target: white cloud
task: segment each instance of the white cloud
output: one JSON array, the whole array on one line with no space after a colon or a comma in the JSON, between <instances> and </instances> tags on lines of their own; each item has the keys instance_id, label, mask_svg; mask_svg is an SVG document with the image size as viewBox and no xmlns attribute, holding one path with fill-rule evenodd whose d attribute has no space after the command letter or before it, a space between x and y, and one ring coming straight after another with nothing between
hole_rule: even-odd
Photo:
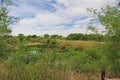
<instances>
[{"instance_id":1,"label":"white cloud","mask_svg":"<svg viewBox=\"0 0 120 80\"><path fill-rule=\"evenodd\" d=\"M89 20L89 19L93 18L86 10L86 8L95 8L99 9L102 6L108 4L112 4L117 0L57 0L58 5L57 5L53 3L52 4L50 3L54 8L55 6L56 11L54 12L52 12L48 10L38 10L39 6L35 7L34 5L30 5L28 4L30 0L18 0L19 6L11 6L10 8L11 12L10 13L11 15L20 16L20 17L25 15L26 14L32 13L36 16L32 17L25 17L17 24L12 26L13 33L11 34L16 35L20 33L23 33L27 35L30 34L35 34L42 35L46 33L53 34L58 34L67 35L71 33L86 33L86 27L88 26ZM37 1L33 1L36 3L40 5L43 5L43 1L41 0ZM61 8L60 4L62 4L66 7L65 8ZM63 24L71 24L70 26L66 26ZM70 27L68 28L66 30L66 27ZM19 3L22 3L23 4L20 4ZM47 0L50 1L52 0ZM82 18L85 17L87 18Z\"/></svg>"}]
</instances>

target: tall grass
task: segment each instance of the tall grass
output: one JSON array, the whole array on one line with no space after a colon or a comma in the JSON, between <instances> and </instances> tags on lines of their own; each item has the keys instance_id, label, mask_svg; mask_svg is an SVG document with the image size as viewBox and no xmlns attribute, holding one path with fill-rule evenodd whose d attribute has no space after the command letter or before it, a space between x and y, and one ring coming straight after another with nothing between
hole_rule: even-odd
<instances>
[{"instance_id":1,"label":"tall grass","mask_svg":"<svg viewBox=\"0 0 120 80\"><path fill-rule=\"evenodd\" d=\"M53 53L42 53L44 54L40 54L32 55L32 56L30 60L29 64L26 64L26 60L27 58L26 54L16 55L17 56L12 56L12 59L10 60L6 60L1 62L0 67L0 80L68 80L69 76L68 78L68 73L70 73L69 70L70 72L69 68L70 69L67 64L63 61L62 60L60 55Z\"/></svg>"},{"instance_id":2,"label":"tall grass","mask_svg":"<svg viewBox=\"0 0 120 80\"><path fill-rule=\"evenodd\" d=\"M73 40L58 40L58 43L59 47L63 49L68 48L80 49L81 50L92 47L92 48L96 47L97 42L93 41L85 41L75 40L77 41Z\"/></svg>"},{"instance_id":3,"label":"tall grass","mask_svg":"<svg viewBox=\"0 0 120 80\"><path fill-rule=\"evenodd\" d=\"M39 53L31 56L29 64L26 64L27 55L29 54L25 53L27 54L20 54L20 52L18 56L18 53L13 55L11 60L5 60L1 62L0 67L0 80L88 80L89 78L90 77L86 76L86 73L80 71L85 68L83 66L82 68L81 62L83 58L81 57L83 54L80 50L70 49L72 48L68 49L66 50L68 51L64 51L56 52L51 49L51 52L44 51L43 53ZM97 78L95 76L97 75L89 75L92 76L93 78ZM98 80L100 79L95 79ZM89 67L88 65L87 67Z\"/></svg>"},{"instance_id":4,"label":"tall grass","mask_svg":"<svg viewBox=\"0 0 120 80\"><path fill-rule=\"evenodd\" d=\"M12 58L11 59L1 60L0 69L0 80L94 80L100 80L95 77L98 76L98 71L96 71L98 67L95 66L98 64L98 63L96 58L92 62L91 57L95 57L99 58L98 57L97 55L100 53L95 49L91 49L96 47L97 42L93 41L81 41L63 40L57 40L57 42L53 40L49 42L49 43L32 46L21 46L20 49L12 54L11 55ZM34 50L38 50L36 54L29 54L29 53ZM27 59L29 59L29 63L26 63ZM93 64L94 61L94 66ZM93 72L94 70L94 74ZM90 49L87 49L88 48Z\"/></svg>"}]
</instances>

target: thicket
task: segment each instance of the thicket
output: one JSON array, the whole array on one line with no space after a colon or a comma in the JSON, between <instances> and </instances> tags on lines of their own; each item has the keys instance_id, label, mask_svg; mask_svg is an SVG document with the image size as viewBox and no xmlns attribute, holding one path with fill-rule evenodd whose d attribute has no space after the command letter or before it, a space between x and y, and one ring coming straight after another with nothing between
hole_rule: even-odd
<instances>
[{"instance_id":1,"label":"thicket","mask_svg":"<svg viewBox=\"0 0 120 80\"><path fill-rule=\"evenodd\" d=\"M7 44L7 40L6 40L10 33L11 33L11 28L10 30L9 25L13 23L18 21L18 18L14 17L15 16L11 16L9 15L8 6L10 5L10 1L8 0L4 0L6 1L2 0L2 3L0 5L0 57L4 57L2 56L8 53L6 52L10 52L6 50L9 48Z\"/></svg>"},{"instance_id":2,"label":"thicket","mask_svg":"<svg viewBox=\"0 0 120 80\"><path fill-rule=\"evenodd\" d=\"M105 30L106 34L105 41L105 45L103 49L105 54L109 60L108 60L111 65L110 64L111 74L113 74L115 76L120 76L120 2L119 4L111 6L109 6L109 5L104 8L101 8L101 10L93 9L89 9L87 10L95 14L98 18L102 25L105 27L106 31Z\"/></svg>"},{"instance_id":3,"label":"thicket","mask_svg":"<svg viewBox=\"0 0 120 80\"><path fill-rule=\"evenodd\" d=\"M88 40L99 41L104 41L105 37L105 35L95 34L87 34L75 33L71 33L73 34L69 34L66 38L69 40L85 40L90 41Z\"/></svg>"}]
</instances>

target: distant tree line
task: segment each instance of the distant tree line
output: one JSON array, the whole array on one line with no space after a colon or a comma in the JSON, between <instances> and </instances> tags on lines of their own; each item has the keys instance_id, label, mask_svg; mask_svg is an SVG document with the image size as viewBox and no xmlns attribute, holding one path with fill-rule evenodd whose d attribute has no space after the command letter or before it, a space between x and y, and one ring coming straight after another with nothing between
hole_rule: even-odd
<instances>
[{"instance_id":1,"label":"distant tree line","mask_svg":"<svg viewBox=\"0 0 120 80\"><path fill-rule=\"evenodd\" d=\"M87 34L77 33L73 33L71 34L67 35L69 36L64 37L60 35L55 34L53 35L45 34L44 36L40 36L33 34L35 35L30 35L26 36L23 34L19 34L16 36L10 36L14 38L16 38L14 37L19 38L17 39L21 42L27 41L31 41L36 42L37 40L37 42L41 40L42 39L61 39L74 40L84 40L89 41L87 40L100 41L104 41L105 39L105 35L95 34Z\"/></svg>"},{"instance_id":2,"label":"distant tree line","mask_svg":"<svg viewBox=\"0 0 120 80\"><path fill-rule=\"evenodd\" d=\"M87 34L75 33L71 33L73 34L69 34L66 38L69 40L91 40L100 41L104 41L105 35L95 34Z\"/></svg>"}]
</instances>

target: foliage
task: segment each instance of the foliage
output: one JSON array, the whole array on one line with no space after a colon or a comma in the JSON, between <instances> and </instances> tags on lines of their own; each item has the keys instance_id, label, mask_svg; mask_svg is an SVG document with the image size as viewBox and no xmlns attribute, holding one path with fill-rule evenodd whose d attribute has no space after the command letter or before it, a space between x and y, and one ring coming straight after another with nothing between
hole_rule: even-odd
<instances>
[{"instance_id":1,"label":"foliage","mask_svg":"<svg viewBox=\"0 0 120 80\"><path fill-rule=\"evenodd\" d=\"M49 38L50 37L49 34L44 34L44 38Z\"/></svg>"},{"instance_id":2,"label":"foliage","mask_svg":"<svg viewBox=\"0 0 120 80\"><path fill-rule=\"evenodd\" d=\"M96 34L98 34L98 31L94 26L90 25L90 27L89 25L87 29L92 31Z\"/></svg>"},{"instance_id":3,"label":"foliage","mask_svg":"<svg viewBox=\"0 0 120 80\"><path fill-rule=\"evenodd\" d=\"M48 38L45 43L47 47L52 48L57 48L58 46L57 40L56 39L52 39Z\"/></svg>"},{"instance_id":4,"label":"foliage","mask_svg":"<svg viewBox=\"0 0 120 80\"><path fill-rule=\"evenodd\" d=\"M93 73L94 74L100 72L100 70L101 70L99 66L100 64L99 63L101 59L102 55L100 51L96 49L92 48L88 48L86 49L81 53L77 56L76 55L75 59L77 63L74 63L74 65L75 69L81 73L90 74L88 73Z\"/></svg>"},{"instance_id":5,"label":"foliage","mask_svg":"<svg viewBox=\"0 0 120 80\"><path fill-rule=\"evenodd\" d=\"M18 39L19 37L20 42L23 42L25 38L24 34L18 34Z\"/></svg>"},{"instance_id":6,"label":"foliage","mask_svg":"<svg viewBox=\"0 0 120 80\"><path fill-rule=\"evenodd\" d=\"M107 33L107 41L106 39L107 43L106 41L107 45L107 51L105 51L109 54L107 54L109 59L110 59L111 67L113 71L115 74L116 75L120 74L120 64L119 66L120 62L120 19L119 21L120 17L120 6L115 6L113 7L107 6L104 14L106 15L99 15L99 18L101 22L105 27L106 25Z\"/></svg>"},{"instance_id":7,"label":"foliage","mask_svg":"<svg viewBox=\"0 0 120 80\"><path fill-rule=\"evenodd\" d=\"M76 33L72 34L74 33L70 34L67 36L68 41L69 40L89 40L87 41L91 40L100 41L104 41L104 38L105 36L98 34L83 34L77 33L79 34Z\"/></svg>"},{"instance_id":8,"label":"foliage","mask_svg":"<svg viewBox=\"0 0 120 80\"><path fill-rule=\"evenodd\" d=\"M11 36L8 36L6 40L8 47L13 50L16 49L18 49L19 44L19 40L15 37Z\"/></svg>"},{"instance_id":9,"label":"foliage","mask_svg":"<svg viewBox=\"0 0 120 80\"><path fill-rule=\"evenodd\" d=\"M1 76L0 79L5 80L24 80L29 80L33 79L38 80L71 80L79 78L77 79L81 80L85 79L88 80L87 75L88 73L92 74L93 74L92 70L98 70L97 67L99 65L93 65L96 64L100 64L96 62L100 61L97 58L95 64L94 61L95 60L91 61L88 56L86 56L87 54L81 52L81 51L70 48L69 49L65 51L61 49L60 48L59 52L53 49L52 47L50 51L47 50L49 49L43 50L45 51L41 53L33 54L29 55L29 50L34 50L35 47L28 49L29 48L28 46L26 50L24 50L22 51L27 53L21 53L21 50L19 53L19 51L15 53L15 51L10 57L8 60L6 60L0 64L0 69L2 69L0 75ZM92 52L96 52L96 50L95 49L86 49L85 51L86 53L86 50L90 51L92 50ZM95 75L99 72L96 71L96 74L92 75L91 74L91 78L97 76ZM29 62L27 65L26 62L29 56ZM87 64L88 61L92 63L93 62L94 64ZM78 76L83 74L84 73L84 76ZM82 61L87 61L83 63L82 62ZM79 71L81 71L83 72L79 73ZM40 49L39 47L38 51ZM100 52L98 51L97 51L98 53ZM4 63L5 61L5 65ZM5 70L5 74L4 72ZM89 72L87 73L85 72ZM3 66L5 67L2 67ZM83 71L84 70L84 72Z\"/></svg>"},{"instance_id":10,"label":"foliage","mask_svg":"<svg viewBox=\"0 0 120 80\"><path fill-rule=\"evenodd\" d=\"M8 0L3 1L5 0L3 0L1 4L0 5L0 54L6 54L7 53L6 50L8 48L7 45L8 47L6 40L5 36L6 37L7 36L11 33L11 28L10 30L9 25L13 23L18 21L18 18L14 17L15 16L11 16L9 15L8 6L10 5L10 1ZM2 57L1 55L0 57Z\"/></svg>"},{"instance_id":11,"label":"foliage","mask_svg":"<svg viewBox=\"0 0 120 80\"><path fill-rule=\"evenodd\" d=\"M0 58L3 58L8 55L6 54L8 51L9 50L7 45L5 41L6 40L1 39L4 37L0 37Z\"/></svg>"},{"instance_id":12,"label":"foliage","mask_svg":"<svg viewBox=\"0 0 120 80\"><path fill-rule=\"evenodd\" d=\"M62 36L60 35L51 35L50 38L55 39L62 39Z\"/></svg>"},{"instance_id":13,"label":"foliage","mask_svg":"<svg viewBox=\"0 0 120 80\"><path fill-rule=\"evenodd\" d=\"M7 35L12 32L11 31L11 30L8 26L13 23L18 21L19 19L13 16L10 16L9 13L8 9L7 9L10 3L10 1L6 0L4 2L0 4L0 36Z\"/></svg>"},{"instance_id":14,"label":"foliage","mask_svg":"<svg viewBox=\"0 0 120 80\"><path fill-rule=\"evenodd\" d=\"M119 75L120 73L120 64L119 66L120 62L120 52L119 54L120 50L120 5L109 6L109 5L104 8L101 8L101 11L99 11L96 9L89 9L89 11L94 13L94 14L98 16L98 18L103 26L105 26L106 32L106 48L104 49L106 54L109 59L109 61L111 64L111 70L115 75Z\"/></svg>"}]
</instances>

